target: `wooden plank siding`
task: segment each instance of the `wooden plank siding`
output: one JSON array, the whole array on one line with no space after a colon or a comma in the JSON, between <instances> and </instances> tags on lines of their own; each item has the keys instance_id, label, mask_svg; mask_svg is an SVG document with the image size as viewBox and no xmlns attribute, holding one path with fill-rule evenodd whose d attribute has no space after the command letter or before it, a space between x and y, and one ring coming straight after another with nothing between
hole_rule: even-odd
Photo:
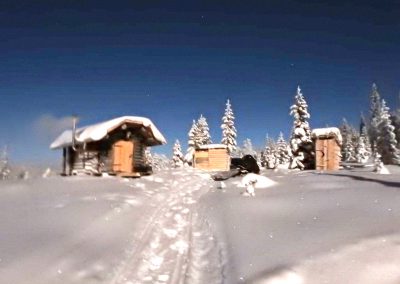
<instances>
[{"instance_id":1,"label":"wooden plank siding","mask_svg":"<svg viewBox=\"0 0 400 284\"><path fill-rule=\"evenodd\" d=\"M229 170L230 164L230 157L226 149L199 149L195 151L194 163L194 167L198 169L207 170Z\"/></svg>"},{"instance_id":2,"label":"wooden plank siding","mask_svg":"<svg viewBox=\"0 0 400 284\"><path fill-rule=\"evenodd\" d=\"M337 142L334 138L320 138L315 140L316 160L316 170L338 170L340 161L340 147Z\"/></svg>"},{"instance_id":3,"label":"wooden plank siding","mask_svg":"<svg viewBox=\"0 0 400 284\"><path fill-rule=\"evenodd\" d=\"M118 173L131 173L133 168L133 157L134 145L132 141L131 141L120 140L113 144L113 172Z\"/></svg>"}]
</instances>

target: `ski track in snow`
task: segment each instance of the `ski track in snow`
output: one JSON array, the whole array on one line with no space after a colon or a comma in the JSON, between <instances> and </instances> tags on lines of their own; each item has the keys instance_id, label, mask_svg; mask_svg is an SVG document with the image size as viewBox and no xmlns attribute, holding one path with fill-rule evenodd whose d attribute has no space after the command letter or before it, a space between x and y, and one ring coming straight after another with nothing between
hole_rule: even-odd
<instances>
[{"instance_id":1,"label":"ski track in snow","mask_svg":"<svg viewBox=\"0 0 400 284\"><path fill-rule=\"evenodd\" d=\"M147 218L143 218L143 229L135 237L135 244L127 260L123 262L117 270L111 284L156 283L222 283L223 262L221 251L207 223L199 217L195 209L198 198L208 190L210 182L209 175L199 173L188 176L185 170L173 172L169 180L165 179L164 185L158 190L144 189L147 195L152 197L153 203L151 204L155 209L153 214Z\"/></svg>"}]
</instances>

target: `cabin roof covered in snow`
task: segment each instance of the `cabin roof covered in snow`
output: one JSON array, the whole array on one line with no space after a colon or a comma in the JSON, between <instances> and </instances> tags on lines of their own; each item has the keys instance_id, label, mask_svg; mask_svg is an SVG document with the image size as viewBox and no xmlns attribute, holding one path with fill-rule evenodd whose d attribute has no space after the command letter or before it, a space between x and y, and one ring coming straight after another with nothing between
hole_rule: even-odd
<instances>
[{"instance_id":1,"label":"cabin roof covered in snow","mask_svg":"<svg viewBox=\"0 0 400 284\"><path fill-rule=\"evenodd\" d=\"M342 136L339 129L335 127L332 127L328 128L318 128L313 130L311 135L313 139L318 138L335 138L339 145L340 144L341 146L342 142Z\"/></svg>"},{"instance_id":2,"label":"cabin roof covered in snow","mask_svg":"<svg viewBox=\"0 0 400 284\"><path fill-rule=\"evenodd\" d=\"M83 127L76 129L76 143L79 144L96 141L102 140L109 133L115 129L125 124L129 125L140 126L144 128L148 134L147 140L146 142L148 146L150 146L166 144L166 140L159 130L155 126L150 119L144 117L128 116L124 116L96 124ZM67 147L72 145L72 130L65 130L61 135L56 138L50 146L51 149L55 149Z\"/></svg>"},{"instance_id":3,"label":"cabin roof covered in snow","mask_svg":"<svg viewBox=\"0 0 400 284\"><path fill-rule=\"evenodd\" d=\"M227 146L223 144L206 144L208 145L203 145L199 146L199 149L203 150L208 149L227 149Z\"/></svg>"}]
</instances>

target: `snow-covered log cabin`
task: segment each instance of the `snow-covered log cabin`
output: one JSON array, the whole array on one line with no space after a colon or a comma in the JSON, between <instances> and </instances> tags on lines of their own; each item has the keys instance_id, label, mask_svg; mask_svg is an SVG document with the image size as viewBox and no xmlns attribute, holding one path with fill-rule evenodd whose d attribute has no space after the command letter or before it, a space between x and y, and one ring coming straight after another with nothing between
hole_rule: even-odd
<instances>
[{"instance_id":1,"label":"snow-covered log cabin","mask_svg":"<svg viewBox=\"0 0 400 284\"><path fill-rule=\"evenodd\" d=\"M311 136L314 141L315 145L315 160L316 170L338 170L341 159L341 151L342 137L339 129L332 127L330 128L322 128L313 130Z\"/></svg>"},{"instance_id":2,"label":"snow-covered log cabin","mask_svg":"<svg viewBox=\"0 0 400 284\"><path fill-rule=\"evenodd\" d=\"M96 175L100 175L104 173L126 176L138 176L152 173L151 167L146 163L144 154L146 147L151 146L166 144L166 140L150 119L142 117L130 116L123 116L111 120L88 126L64 131L50 146L51 149L62 149L63 155L63 175L70 175L83 173Z\"/></svg>"},{"instance_id":3,"label":"snow-covered log cabin","mask_svg":"<svg viewBox=\"0 0 400 284\"><path fill-rule=\"evenodd\" d=\"M200 146L195 150L194 157L194 162L193 164L194 168L206 170L229 170L230 166L230 157L227 146L222 144L211 144L205 145Z\"/></svg>"}]
</instances>

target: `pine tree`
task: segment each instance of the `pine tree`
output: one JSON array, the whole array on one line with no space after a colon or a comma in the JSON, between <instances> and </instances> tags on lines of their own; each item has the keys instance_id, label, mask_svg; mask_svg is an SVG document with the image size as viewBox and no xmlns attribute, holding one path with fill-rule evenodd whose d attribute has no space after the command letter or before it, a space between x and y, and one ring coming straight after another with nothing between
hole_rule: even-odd
<instances>
[{"instance_id":1,"label":"pine tree","mask_svg":"<svg viewBox=\"0 0 400 284\"><path fill-rule=\"evenodd\" d=\"M372 154L371 146L369 140L368 134L365 122L363 115L361 118L360 127L360 133L357 144L356 149L356 154L355 152L356 159L358 163L365 163L368 161Z\"/></svg>"},{"instance_id":2,"label":"pine tree","mask_svg":"<svg viewBox=\"0 0 400 284\"><path fill-rule=\"evenodd\" d=\"M368 160L371 154L371 152L367 150L367 149L366 145L362 136L360 136L359 139L356 149L356 155L355 155L357 163L366 163Z\"/></svg>"},{"instance_id":3,"label":"pine tree","mask_svg":"<svg viewBox=\"0 0 400 284\"><path fill-rule=\"evenodd\" d=\"M197 121L193 120L192 125L188 133L188 146L187 151L185 157L185 162L189 164L191 164L193 159L193 156L195 151L197 140L198 127L196 122Z\"/></svg>"},{"instance_id":4,"label":"pine tree","mask_svg":"<svg viewBox=\"0 0 400 284\"><path fill-rule=\"evenodd\" d=\"M359 131L360 135L364 130L367 130L367 125L365 117L363 113L361 113L360 120Z\"/></svg>"},{"instance_id":5,"label":"pine tree","mask_svg":"<svg viewBox=\"0 0 400 284\"><path fill-rule=\"evenodd\" d=\"M10 172L8 156L8 147L6 146L4 146L3 150L0 157L0 180L5 180L9 178Z\"/></svg>"},{"instance_id":6,"label":"pine tree","mask_svg":"<svg viewBox=\"0 0 400 284\"><path fill-rule=\"evenodd\" d=\"M278 161L276 153L276 144L274 140L272 139L267 135L266 140L266 144L263 153L262 165L266 168L269 169L274 169L277 167L278 163Z\"/></svg>"},{"instance_id":7,"label":"pine tree","mask_svg":"<svg viewBox=\"0 0 400 284\"><path fill-rule=\"evenodd\" d=\"M195 138L196 146L197 147L202 145L206 145L212 143L211 137L209 131L209 127L205 117L202 115L201 115L197 122L197 126L198 130L195 134L196 140Z\"/></svg>"},{"instance_id":8,"label":"pine tree","mask_svg":"<svg viewBox=\"0 0 400 284\"><path fill-rule=\"evenodd\" d=\"M374 149L374 172L380 173L382 170L382 169L384 166L381 158L383 157L379 154L379 153L377 149Z\"/></svg>"},{"instance_id":9,"label":"pine tree","mask_svg":"<svg viewBox=\"0 0 400 284\"><path fill-rule=\"evenodd\" d=\"M242 153L243 157L245 155L252 155L255 159L257 155L257 154L253 147L251 139L247 138L243 141Z\"/></svg>"},{"instance_id":10,"label":"pine tree","mask_svg":"<svg viewBox=\"0 0 400 284\"><path fill-rule=\"evenodd\" d=\"M228 151L231 155L231 153L236 151L237 147L236 136L237 138L237 132L234 123L235 118L231 106L229 99L228 99L226 103L226 107L225 110L224 115L222 118L222 123L221 127L222 131L222 139L221 143L227 146L228 147Z\"/></svg>"},{"instance_id":11,"label":"pine tree","mask_svg":"<svg viewBox=\"0 0 400 284\"><path fill-rule=\"evenodd\" d=\"M276 147L276 155L278 163L279 164L285 164L290 161L289 160L288 147L287 143L284 138L282 132L280 132L277 142Z\"/></svg>"},{"instance_id":12,"label":"pine tree","mask_svg":"<svg viewBox=\"0 0 400 284\"><path fill-rule=\"evenodd\" d=\"M153 169L158 170L168 169L170 167L171 161L170 159L169 159L163 154L154 153L153 157L153 161L152 165Z\"/></svg>"},{"instance_id":13,"label":"pine tree","mask_svg":"<svg viewBox=\"0 0 400 284\"><path fill-rule=\"evenodd\" d=\"M390 117L391 121L392 121L392 125L395 127L394 131L396 138L397 144L397 148L399 148L400 150L400 109L398 109L398 110L392 113Z\"/></svg>"},{"instance_id":14,"label":"pine tree","mask_svg":"<svg viewBox=\"0 0 400 284\"><path fill-rule=\"evenodd\" d=\"M179 140L176 140L173 149L173 157L172 159L173 165L175 168L182 167L183 165L183 160L184 160L182 152L181 147Z\"/></svg>"},{"instance_id":15,"label":"pine tree","mask_svg":"<svg viewBox=\"0 0 400 284\"><path fill-rule=\"evenodd\" d=\"M386 164L400 164L400 152L397 146L396 135L395 137L394 129L395 129L391 122L389 113L389 109L386 105L386 101L382 100L378 127L377 128L377 133L378 133L376 141L377 149L380 154L381 154L383 163Z\"/></svg>"},{"instance_id":16,"label":"pine tree","mask_svg":"<svg viewBox=\"0 0 400 284\"><path fill-rule=\"evenodd\" d=\"M144 153L144 157L145 163L146 165L151 167L153 163L153 157L151 152L151 148L150 147L146 147Z\"/></svg>"},{"instance_id":17,"label":"pine tree","mask_svg":"<svg viewBox=\"0 0 400 284\"><path fill-rule=\"evenodd\" d=\"M376 141L377 143L378 129L378 125L380 124L381 110L381 98L376 84L374 83L373 83L371 92L370 97L370 112L369 133L369 138L373 149L375 149Z\"/></svg>"},{"instance_id":18,"label":"pine tree","mask_svg":"<svg viewBox=\"0 0 400 284\"><path fill-rule=\"evenodd\" d=\"M291 159L290 168L311 169L314 167L314 149L313 142L311 138L311 132L308 121L310 115L308 112L308 107L307 103L302 94L299 86L295 97L295 104L290 107L290 113L294 118L293 128L291 137L290 144L292 155Z\"/></svg>"},{"instance_id":19,"label":"pine tree","mask_svg":"<svg viewBox=\"0 0 400 284\"><path fill-rule=\"evenodd\" d=\"M342 143L341 150L342 160L348 162L355 162L356 160L356 150L359 140L359 134L355 128L349 124L345 118L343 118L343 122L341 126L340 125L340 130L342 138Z\"/></svg>"}]
</instances>

